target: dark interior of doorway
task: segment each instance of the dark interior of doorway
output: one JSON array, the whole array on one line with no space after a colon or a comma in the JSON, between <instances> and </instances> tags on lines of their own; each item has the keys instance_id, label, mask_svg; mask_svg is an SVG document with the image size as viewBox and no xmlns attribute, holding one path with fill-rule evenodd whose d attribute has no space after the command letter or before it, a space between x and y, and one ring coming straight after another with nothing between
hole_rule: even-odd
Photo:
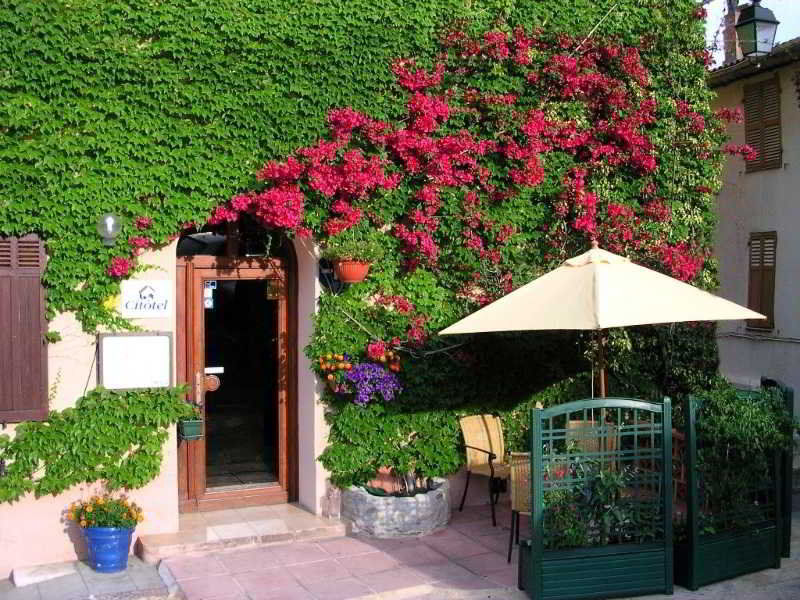
<instances>
[{"instance_id":1,"label":"dark interior of doorway","mask_svg":"<svg viewBox=\"0 0 800 600\"><path fill-rule=\"evenodd\" d=\"M278 395L277 376L277 301L268 299L269 285L268 280L220 280L205 282L204 296L206 371L216 374L220 380L219 390L206 393L206 463L207 485L209 489L263 485L277 482L278 444L277 399Z\"/></svg>"}]
</instances>

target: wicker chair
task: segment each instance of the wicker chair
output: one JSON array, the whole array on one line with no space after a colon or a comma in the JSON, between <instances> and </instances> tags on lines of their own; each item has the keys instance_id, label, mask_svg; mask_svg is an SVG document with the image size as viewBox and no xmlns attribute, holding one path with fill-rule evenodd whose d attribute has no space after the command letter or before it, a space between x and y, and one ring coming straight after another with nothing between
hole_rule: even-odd
<instances>
[{"instance_id":1,"label":"wicker chair","mask_svg":"<svg viewBox=\"0 0 800 600\"><path fill-rule=\"evenodd\" d=\"M520 515L531 516L532 501L531 478L531 460L530 453L512 452L509 459L510 467L511 502L512 511L511 516L511 524L509 536L508 560L510 564L515 536L519 545Z\"/></svg>"},{"instance_id":2,"label":"wicker chair","mask_svg":"<svg viewBox=\"0 0 800 600\"><path fill-rule=\"evenodd\" d=\"M617 427L613 425L607 425L601 429L598 423L593 420L581 421L583 420L569 420L567 423L567 428L565 436L567 443L575 442L582 452L593 453L616 451L619 444L619 431Z\"/></svg>"},{"instance_id":3,"label":"wicker chair","mask_svg":"<svg viewBox=\"0 0 800 600\"><path fill-rule=\"evenodd\" d=\"M459 511L463 509L472 472L489 477L489 493L493 526L496 526L495 504L497 503L502 487L502 481L508 478L509 472L509 467L505 460L505 452L502 423L499 417L492 415L475 415L460 418L460 425L464 440L466 455L467 477Z\"/></svg>"}]
</instances>

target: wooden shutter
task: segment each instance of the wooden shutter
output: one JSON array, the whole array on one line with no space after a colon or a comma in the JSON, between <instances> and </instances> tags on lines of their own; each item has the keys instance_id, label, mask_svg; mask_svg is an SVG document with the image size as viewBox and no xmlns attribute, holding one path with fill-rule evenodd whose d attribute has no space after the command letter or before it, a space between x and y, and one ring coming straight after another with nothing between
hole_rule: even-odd
<instances>
[{"instance_id":1,"label":"wooden shutter","mask_svg":"<svg viewBox=\"0 0 800 600\"><path fill-rule=\"evenodd\" d=\"M751 172L769 169L780 168L782 164L780 95L779 79L777 77L745 86L744 91L745 131L745 142L757 150L758 158L753 161L746 161L746 172Z\"/></svg>"},{"instance_id":2,"label":"wooden shutter","mask_svg":"<svg viewBox=\"0 0 800 600\"><path fill-rule=\"evenodd\" d=\"M45 419L48 411L47 376L47 358L45 340L46 322L44 314L44 294L41 278L46 260L43 243L36 235L21 237L0 237L0 423Z\"/></svg>"},{"instance_id":3,"label":"wooden shutter","mask_svg":"<svg viewBox=\"0 0 800 600\"><path fill-rule=\"evenodd\" d=\"M752 328L767 329L774 329L774 302L777 238L776 232L765 232L751 233L749 244L749 271L748 294L748 307L767 316L767 320L747 320L747 326Z\"/></svg>"}]
</instances>

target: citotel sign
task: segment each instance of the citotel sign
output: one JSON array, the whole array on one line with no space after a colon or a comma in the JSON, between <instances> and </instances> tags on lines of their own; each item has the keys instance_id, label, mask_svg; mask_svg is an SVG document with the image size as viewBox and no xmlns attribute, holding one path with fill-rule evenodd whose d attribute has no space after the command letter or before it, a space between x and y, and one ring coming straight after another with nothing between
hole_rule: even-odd
<instances>
[{"instance_id":1,"label":"citotel sign","mask_svg":"<svg viewBox=\"0 0 800 600\"><path fill-rule=\"evenodd\" d=\"M172 282L165 280L126 280L121 283L121 292L118 305L118 310L121 316L128 318L164 318L169 317L172 309L172 293L173 287Z\"/></svg>"}]
</instances>

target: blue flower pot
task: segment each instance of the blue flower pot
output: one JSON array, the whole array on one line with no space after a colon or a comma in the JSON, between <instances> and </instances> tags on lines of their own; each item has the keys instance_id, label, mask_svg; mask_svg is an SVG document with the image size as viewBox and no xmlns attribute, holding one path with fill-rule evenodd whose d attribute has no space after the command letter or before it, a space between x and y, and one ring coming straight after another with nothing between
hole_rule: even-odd
<instances>
[{"instance_id":1,"label":"blue flower pot","mask_svg":"<svg viewBox=\"0 0 800 600\"><path fill-rule=\"evenodd\" d=\"M128 556L133 532L133 528L95 527L87 527L82 530L87 542L89 556L88 561L89 566L97 572L110 573L122 571L127 568Z\"/></svg>"}]
</instances>

